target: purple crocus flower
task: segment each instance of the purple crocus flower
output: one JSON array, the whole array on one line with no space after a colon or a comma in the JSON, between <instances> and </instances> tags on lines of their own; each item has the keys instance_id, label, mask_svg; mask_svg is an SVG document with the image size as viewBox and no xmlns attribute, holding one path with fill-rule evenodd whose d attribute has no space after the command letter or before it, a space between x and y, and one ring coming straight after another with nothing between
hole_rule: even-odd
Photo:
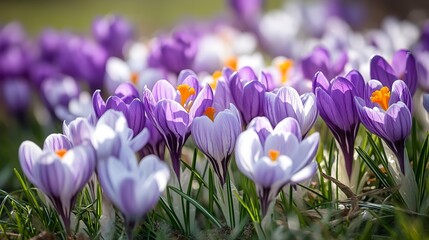
<instances>
[{"instance_id":1,"label":"purple crocus flower","mask_svg":"<svg viewBox=\"0 0 429 240\"><path fill-rule=\"evenodd\" d=\"M254 129L250 128L239 135L236 144L235 156L238 168L242 173L255 182L257 193L260 199L260 203L263 217L266 213L269 205L276 197L282 187L288 184L294 184L311 178L317 170L317 163L313 161L316 154L319 142L319 134L315 133L301 141L301 135L295 135L301 131L289 131L285 129L292 129L299 128L298 124L295 119L289 118L282 120L287 124L279 123L282 127L277 127L267 135L265 141L262 141ZM285 125L293 125L289 127L285 127Z\"/></svg>"},{"instance_id":2,"label":"purple crocus flower","mask_svg":"<svg viewBox=\"0 0 429 240\"><path fill-rule=\"evenodd\" d=\"M363 97L364 88L364 80L358 71L352 71L344 77L337 77L330 81L328 81L322 72L318 72L314 78L313 89L316 95L316 102L321 117L326 123L333 134L340 147L344 157L346 169L349 179L351 179L354 156L354 144L358 131L360 122L354 101L354 97L357 96Z\"/></svg>"},{"instance_id":3,"label":"purple crocus flower","mask_svg":"<svg viewBox=\"0 0 429 240\"><path fill-rule=\"evenodd\" d=\"M93 105L96 116L99 118L103 115L106 110L111 109L117 110L122 112L125 116L130 127L133 131L133 135L136 136L142 131L145 126L145 111L144 106L135 87L130 83L121 83L115 91L115 95L109 97L106 102L102 99L101 95L100 90L95 91L93 97Z\"/></svg>"},{"instance_id":4,"label":"purple crocus flower","mask_svg":"<svg viewBox=\"0 0 429 240\"><path fill-rule=\"evenodd\" d=\"M14 45L19 45L25 42L26 40L26 34L21 24L17 22L11 22L1 27L0 28L0 52Z\"/></svg>"},{"instance_id":5,"label":"purple crocus flower","mask_svg":"<svg viewBox=\"0 0 429 240\"><path fill-rule=\"evenodd\" d=\"M167 165L154 155L146 156L138 164L134 154L134 159L119 159L115 157L111 157L98 163L97 167L98 179L104 193L120 211L124 215L126 231L129 239L132 239L132 233L135 226L152 208L154 208L166 186L170 176L170 171ZM134 164L128 165L124 162L131 162Z\"/></svg>"},{"instance_id":6,"label":"purple crocus flower","mask_svg":"<svg viewBox=\"0 0 429 240\"><path fill-rule=\"evenodd\" d=\"M120 16L114 15L110 15L103 17L97 17L93 22L92 27L92 31L93 35L99 44L106 49L110 56L123 57L124 53L124 48L126 44L133 39L134 35L134 30L132 25L127 20Z\"/></svg>"},{"instance_id":7,"label":"purple crocus flower","mask_svg":"<svg viewBox=\"0 0 429 240\"><path fill-rule=\"evenodd\" d=\"M229 6L233 12L233 15L238 22L240 26L246 30L254 30L261 15L263 7L265 0L229 0L228 2Z\"/></svg>"},{"instance_id":8,"label":"purple crocus flower","mask_svg":"<svg viewBox=\"0 0 429 240\"><path fill-rule=\"evenodd\" d=\"M247 127L247 129L253 129L257 134L262 144L263 143L264 143L268 136L269 135L276 129L276 131L284 131L293 133L300 141L302 139L302 135L301 130L299 124L296 120L296 119L290 117L283 119L280 123L276 125L274 129L273 128L269 120L264 116L262 117L256 117L251 121Z\"/></svg>"},{"instance_id":9,"label":"purple crocus flower","mask_svg":"<svg viewBox=\"0 0 429 240\"><path fill-rule=\"evenodd\" d=\"M0 53L0 75L2 79L13 78L26 77L31 63L33 61L32 50L29 45L16 45L10 46L6 49Z\"/></svg>"},{"instance_id":10,"label":"purple crocus flower","mask_svg":"<svg viewBox=\"0 0 429 240\"><path fill-rule=\"evenodd\" d=\"M180 160L182 148L190 134L190 126L195 118L204 114L207 108L212 106L213 98L213 93L210 86L206 86L198 92L198 85L192 87L193 80L196 76L188 75L182 84L178 85L176 90L170 83L165 80L158 81L154 86L152 91L145 89L144 94L144 101L148 117L161 134L165 141L170 154L174 171L180 180Z\"/></svg>"},{"instance_id":11,"label":"purple crocus flower","mask_svg":"<svg viewBox=\"0 0 429 240\"><path fill-rule=\"evenodd\" d=\"M89 86L93 90L102 88L105 73L105 69L108 56L106 50L99 45L87 39L76 36L66 36L64 41L61 46L58 58L58 65L63 72L78 79L83 79Z\"/></svg>"},{"instance_id":12,"label":"purple crocus flower","mask_svg":"<svg viewBox=\"0 0 429 240\"><path fill-rule=\"evenodd\" d=\"M148 61L149 67L161 68L173 73L178 74L184 69L188 69L192 67L197 50L197 41L195 37L191 33L185 32L176 32L170 37L159 37L155 42L150 54Z\"/></svg>"},{"instance_id":13,"label":"purple crocus flower","mask_svg":"<svg viewBox=\"0 0 429 240\"><path fill-rule=\"evenodd\" d=\"M404 81L408 87L410 91L411 95L414 95L417 85L418 78L417 73L416 61L413 55L410 51L401 49L395 52L392 61L392 66L382 57L378 55L375 56L371 59L370 72L371 79L379 80L384 86L391 88L394 81L399 79Z\"/></svg>"},{"instance_id":14,"label":"purple crocus flower","mask_svg":"<svg viewBox=\"0 0 429 240\"><path fill-rule=\"evenodd\" d=\"M135 137L133 137L133 131L128 125L127 120L122 112L116 111L112 109L108 109L98 120L91 134L91 140L92 144L96 150L98 160L105 160L112 156L121 159L132 159L136 152L143 148L149 140L150 135L149 131L145 129ZM86 135L80 134L81 137Z\"/></svg>"},{"instance_id":15,"label":"purple crocus flower","mask_svg":"<svg viewBox=\"0 0 429 240\"><path fill-rule=\"evenodd\" d=\"M282 87L274 93L270 92L265 93L265 106L263 109L265 115L270 121L273 126L275 126L281 121L287 117L291 117L297 120L300 125L302 132L303 136L305 136L311 128L315 122L317 118L318 114L317 108L315 103L316 101L314 93L304 93L303 95L299 96L297 91L291 87Z\"/></svg>"},{"instance_id":16,"label":"purple crocus flower","mask_svg":"<svg viewBox=\"0 0 429 240\"><path fill-rule=\"evenodd\" d=\"M96 163L95 151L89 142L85 142L79 145L73 145L67 136L60 134L51 134L45 140L43 149L41 149L34 143L30 141L24 141L19 148L19 158L22 170L29 180L46 195L60 216L67 232L70 233L70 215L78 194L93 175Z\"/></svg>"},{"instance_id":17,"label":"purple crocus flower","mask_svg":"<svg viewBox=\"0 0 429 240\"><path fill-rule=\"evenodd\" d=\"M45 29L40 35L38 41L40 52L41 57L44 61L54 63L58 58L58 54L60 53L62 45L63 45L66 40L67 34L51 29Z\"/></svg>"},{"instance_id":18,"label":"purple crocus flower","mask_svg":"<svg viewBox=\"0 0 429 240\"><path fill-rule=\"evenodd\" d=\"M55 116L55 110L60 107L68 107L69 102L73 99L78 97L81 91L79 86L77 82L72 78L68 76L57 76L59 77L51 78L47 79L42 82L40 89L41 96L45 103L45 104L53 116Z\"/></svg>"},{"instance_id":19,"label":"purple crocus flower","mask_svg":"<svg viewBox=\"0 0 429 240\"><path fill-rule=\"evenodd\" d=\"M313 79L316 73L319 71L323 72L327 79L332 79L336 76L340 75L344 70L345 64L347 63L348 59L346 52L340 52L338 56L334 59L330 52L325 48L321 47L317 47L313 49L312 53L306 57L302 60L301 64L303 75L305 79Z\"/></svg>"},{"instance_id":20,"label":"purple crocus flower","mask_svg":"<svg viewBox=\"0 0 429 240\"><path fill-rule=\"evenodd\" d=\"M257 77L252 68L248 67L244 67L235 72L230 76L229 85L230 91L232 98L233 102L241 114L244 124L248 124L254 117L259 116L263 116L264 109L264 95L266 91L268 83L265 81L267 80L266 76L263 72L260 78Z\"/></svg>"},{"instance_id":21,"label":"purple crocus flower","mask_svg":"<svg viewBox=\"0 0 429 240\"><path fill-rule=\"evenodd\" d=\"M211 107L207 108L205 112L205 115L195 118L191 126L191 130L194 141L198 148L207 156L211 163L215 172L219 178L221 185L223 186L226 180L226 176L230 157L232 154L235 146L235 142L238 136L241 132L242 126L240 114L232 103L229 108L224 110Z\"/></svg>"},{"instance_id":22,"label":"purple crocus flower","mask_svg":"<svg viewBox=\"0 0 429 240\"><path fill-rule=\"evenodd\" d=\"M30 98L31 96L29 83L23 79L19 78L20 79L8 79L3 82L0 82L1 89L2 93L2 99L6 105L7 109L12 113L18 116L22 116L22 115L28 108L30 104Z\"/></svg>"},{"instance_id":23,"label":"purple crocus flower","mask_svg":"<svg viewBox=\"0 0 429 240\"><path fill-rule=\"evenodd\" d=\"M355 102L360 120L365 127L371 132L381 137L395 154L398 160L402 173L405 173L404 164L405 155L404 157L405 140L410 133L412 122L412 118L411 114L412 110L412 99L410 91L404 81L400 80L396 80L392 85L391 90L380 82L376 80L370 80L365 86L364 100L360 97L355 97Z\"/></svg>"},{"instance_id":24,"label":"purple crocus flower","mask_svg":"<svg viewBox=\"0 0 429 240\"><path fill-rule=\"evenodd\" d=\"M86 129L86 135L77 134L85 138L91 135L91 141L97 153L98 162L97 167L97 173L99 181L104 193L122 213L124 216L128 237L132 238L132 231L135 225L150 209L154 207L159 198L161 193L166 187L170 174L168 167L159 158L154 155L145 156L138 164L136 156L136 151L144 146L149 139L149 133L146 129L141 133L145 136L140 139L132 138L132 131L128 126L127 121L122 112L120 112L110 109L103 114L92 131L87 122L82 120L73 125L67 125L67 131L71 134L81 132ZM81 141L81 138L75 136L74 140Z\"/></svg>"}]
</instances>

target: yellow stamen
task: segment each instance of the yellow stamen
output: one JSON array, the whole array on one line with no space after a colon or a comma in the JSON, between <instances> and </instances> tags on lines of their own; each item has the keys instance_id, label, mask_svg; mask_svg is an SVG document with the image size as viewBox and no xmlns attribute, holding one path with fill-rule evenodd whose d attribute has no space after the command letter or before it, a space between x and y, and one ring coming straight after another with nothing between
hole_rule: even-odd
<instances>
[{"instance_id":1,"label":"yellow stamen","mask_svg":"<svg viewBox=\"0 0 429 240\"><path fill-rule=\"evenodd\" d=\"M271 150L268 151L268 155L270 159L274 162L277 160L280 154L280 152L276 150L271 149Z\"/></svg>"},{"instance_id":2,"label":"yellow stamen","mask_svg":"<svg viewBox=\"0 0 429 240\"><path fill-rule=\"evenodd\" d=\"M210 87L214 90L215 90L217 86L218 80L222 75L222 72L218 70L216 71L212 74L212 76L213 82L209 83Z\"/></svg>"},{"instance_id":3,"label":"yellow stamen","mask_svg":"<svg viewBox=\"0 0 429 240\"><path fill-rule=\"evenodd\" d=\"M370 98L371 102L378 103L381 107L383 109L386 111L388 109L388 105L390 98L390 91L388 87L384 86L379 90L377 90L373 92L371 97Z\"/></svg>"},{"instance_id":4,"label":"yellow stamen","mask_svg":"<svg viewBox=\"0 0 429 240\"><path fill-rule=\"evenodd\" d=\"M234 71L238 70L237 69L238 63L238 59L235 57L229 57L225 62L225 66L229 67L230 68Z\"/></svg>"},{"instance_id":5,"label":"yellow stamen","mask_svg":"<svg viewBox=\"0 0 429 240\"><path fill-rule=\"evenodd\" d=\"M288 59L286 59L277 64L277 67L280 72L281 76L281 81L282 83L286 83L288 79L288 74L293 65L293 61Z\"/></svg>"},{"instance_id":6,"label":"yellow stamen","mask_svg":"<svg viewBox=\"0 0 429 240\"><path fill-rule=\"evenodd\" d=\"M190 96L195 94L196 93L194 88L186 84L182 84L177 86L177 90L178 90L181 96L181 104L184 108L185 106L185 104Z\"/></svg>"},{"instance_id":7,"label":"yellow stamen","mask_svg":"<svg viewBox=\"0 0 429 240\"><path fill-rule=\"evenodd\" d=\"M139 80L139 74L137 73L131 73L130 80L134 85L138 85L137 84Z\"/></svg>"},{"instance_id":8,"label":"yellow stamen","mask_svg":"<svg viewBox=\"0 0 429 240\"><path fill-rule=\"evenodd\" d=\"M65 149L60 149L55 151L56 155L60 157L60 158L64 158L62 157L66 154L67 150Z\"/></svg>"},{"instance_id":9,"label":"yellow stamen","mask_svg":"<svg viewBox=\"0 0 429 240\"><path fill-rule=\"evenodd\" d=\"M205 110L204 114L212 121L214 121L214 117L215 113L216 112L214 107L209 107Z\"/></svg>"}]
</instances>

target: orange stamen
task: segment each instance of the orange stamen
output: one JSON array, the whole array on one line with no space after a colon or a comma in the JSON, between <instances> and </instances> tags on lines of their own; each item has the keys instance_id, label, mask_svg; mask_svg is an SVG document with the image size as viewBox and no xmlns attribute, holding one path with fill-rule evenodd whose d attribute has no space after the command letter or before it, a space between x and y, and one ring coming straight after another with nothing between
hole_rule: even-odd
<instances>
[{"instance_id":1,"label":"orange stamen","mask_svg":"<svg viewBox=\"0 0 429 240\"><path fill-rule=\"evenodd\" d=\"M390 91L388 87L384 86L379 90L377 90L373 92L371 97L370 98L371 102L378 103L383 110L384 108L385 112L388 108L388 104L390 99Z\"/></svg>"},{"instance_id":2,"label":"orange stamen","mask_svg":"<svg viewBox=\"0 0 429 240\"><path fill-rule=\"evenodd\" d=\"M215 90L218 82L218 79L222 76L222 72L218 70L216 71L212 74L213 82L209 83L210 87L214 90Z\"/></svg>"},{"instance_id":3,"label":"orange stamen","mask_svg":"<svg viewBox=\"0 0 429 240\"><path fill-rule=\"evenodd\" d=\"M60 149L55 151L56 155L60 157L60 158L64 158L62 157L66 154L67 150L65 149Z\"/></svg>"},{"instance_id":4,"label":"orange stamen","mask_svg":"<svg viewBox=\"0 0 429 240\"><path fill-rule=\"evenodd\" d=\"M181 104L184 108L186 103L188 99L191 95L195 95L196 93L194 88L186 84L182 84L177 86L177 90L178 90L181 96Z\"/></svg>"},{"instance_id":5,"label":"orange stamen","mask_svg":"<svg viewBox=\"0 0 429 240\"><path fill-rule=\"evenodd\" d=\"M214 107L209 107L205 110L204 114L212 121L214 121L214 117L215 113L216 112Z\"/></svg>"},{"instance_id":6,"label":"orange stamen","mask_svg":"<svg viewBox=\"0 0 429 240\"><path fill-rule=\"evenodd\" d=\"M272 150L272 149L268 151L268 155L270 159L274 162L277 160L280 154L280 152L276 150Z\"/></svg>"},{"instance_id":7,"label":"orange stamen","mask_svg":"<svg viewBox=\"0 0 429 240\"><path fill-rule=\"evenodd\" d=\"M137 85L139 78L139 74L137 73L131 73L130 79L133 84L136 85Z\"/></svg>"},{"instance_id":8,"label":"orange stamen","mask_svg":"<svg viewBox=\"0 0 429 240\"><path fill-rule=\"evenodd\" d=\"M277 63L277 67L280 72L281 76L281 81L282 83L286 83L288 79L287 77L289 72L293 65L293 61L288 59L281 61L278 65Z\"/></svg>"},{"instance_id":9,"label":"orange stamen","mask_svg":"<svg viewBox=\"0 0 429 240\"><path fill-rule=\"evenodd\" d=\"M237 69L238 63L238 59L235 57L229 57L225 62L225 66L229 67L230 68L234 71L238 70Z\"/></svg>"}]
</instances>

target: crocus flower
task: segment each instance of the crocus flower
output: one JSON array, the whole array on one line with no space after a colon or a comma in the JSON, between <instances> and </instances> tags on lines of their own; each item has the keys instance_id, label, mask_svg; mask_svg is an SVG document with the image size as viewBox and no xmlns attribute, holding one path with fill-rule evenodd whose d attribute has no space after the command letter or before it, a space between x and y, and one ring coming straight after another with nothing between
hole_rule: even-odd
<instances>
[{"instance_id":1,"label":"crocus flower","mask_svg":"<svg viewBox=\"0 0 429 240\"><path fill-rule=\"evenodd\" d=\"M360 120L365 127L371 132L382 138L397 157L402 173L405 173L404 164L404 157L405 140L409 134L411 129L412 119L411 113L412 111L412 99L410 91L404 81L400 80L396 80L392 85L391 90L380 82L376 80L371 80L365 85L364 99L355 96L355 102Z\"/></svg>"},{"instance_id":2,"label":"crocus flower","mask_svg":"<svg viewBox=\"0 0 429 240\"><path fill-rule=\"evenodd\" d=\"M253 28L255 28L262 12L263 4L264 4L264 0L253 0L249 1L241 0L229 0L228 2L230 7L233 12L233 15L238 22L241 26L243 28L246 30L256 30Z\"/></svg>"},{"instance_id":3,"label":"crocus flower","mask_svg":"<svg viewBox=\"0 0 429 240\"><path fill-rule=\"evenodd\" d=\"M301 65L303 74L305 79L313 79L316 73L319 71L323 72L327 79L332 79L337 76L341 74L344 70L345 65L348 60L348 55L344 52L340 52L336 59L334 59L330 52L326 48L320 47L316 47L309 55L302 60Z\"/></svg>"},{"instance_id":4,"label":"crocus flower","mask_svg":"<svg viewBox=\"0 0 429 240\"><path fill-rule=\"evenodd\" d=\"M202 116L208 107L212 106L213 98L213 93L210 86L206 86L199 91L198 81L195 81L195 76L191 74L187 75L183 74L187 77L183 80L178 81L183 83L178 85L176 90L170 83L165 80L161 80L156 83L152 91L145 89L143 101L146 107L147 115L163 137L169 150L174 171L179 179L180 176L180 160L182 148L190 134L190 127L195 117Z\"/></svg>"},{"instance_id":5,"label":"crocus flower","mask_svg":"<svg viewBox=\"0 0 429 240\"><path fill-rule=\"evenodd\" d=\"M311 128L315 122L317 118L317 108L315 102L316 101L314 93L306 93L300 96L299 96L297 91L293 88L289 87L283 87L274 92L276 93L270 92L265 93L265 102L264 100L265 107L263 108L264 114L270 121L273 126L275 126L281 121L287 117L291 117L297 120L300 125L302 132L303 136L305 136Z\"/></svg>"},{"instance_id":6,"label":"crocus flower","mask_svg":"<svg viewBox=\"0 0 429 240\"><path fill-rule=\"evenodd\" d=\"M79 86L75 79L69 76L57 76L59 77L50 78L43 81L41 85L40 90L41 96L50 112L55 116L55 113L58 108L67 107L72 98L73 99L78 97L81 91Z\"/></svg>"},{"instance_id":7,"label":"crocus flower","mask_svg":"<svg viewBox=\"0 0 429 240\"><path fill-rule=\"evenodd\" d=\"M145 128L136 136L133 135L133 130L129 127L128 122L122 111L117 111L113 109L108 109L97 121L91 137L92 143L97 152L98 160L106 159L111 156L115 156L117 157L127 155L131 156L145 145L149 139L149 131ZM125 144L128 148L124 148Z\"/></svg>"},{"instance_id":8,"label":"crocus flower","mask_svg":"<svg viewBox=\"0 0 429 240\"><path fill-rule=\"evenodd\" d=\"M96 158L94 150L90 143L87 141L79 145L73 145L66 135L59 134L51 134L45 140L43 149L41 149L34 143L30 141L24 141L19 148L19 160L23 171L27 178L46 195L60 216L65 227L68 233L70 233L70 217L71 211L75 203L77 195L88 181L94 172L96 162Z\"/></svg>"},{"instance_id":9,"label":"crocus flower","mask_svg":"<svg viewBox=\"0 0 429 240\"><path fill-rule=\"evenodd\" d=\"M362 96L364 89L364 80L358 71L352 71L345 77L337 77L330 81L328 81L322 72L318 72L315 77L313 84L313 89L316 95L316 102L321 118L325 121L341 148L344 157L346 169L349 179L351 179L354 153L354 143L359 127L360 120L355 106L354 105L354 96Z\"/></svg>"},{"instance_id":10,"label":"crocus flower","mask_svg":"<svg viewBox=\"0 0 429 240\"><path fill-rule=\"evenodd\" d=\"M56 62L58 58L58 54L60 53L62 44L63 44L66 39L67 35L68 34L60 32L52 29L45 29L40 35L38 41L38 43L40 51L41 59L46 62L54 63Z\"/></svg>"},{"instance_id":11,"label":"crocus flower","mask_svg":"<svg viewBox=\"0 0 429 240\"><path fill-rule=\"evenodd\" d=\"M131 83L136 86L139 91L144 89L145 86L148 86L148 88L152 88L155 82L160 79L164 79L166 77L163 71L159 69L151 68L144 68L145 66L140 65L137 67L132 65L137 65L134 59L134 63L128 63L116 57L113 57L108 59L106 67L105 84L109 92L113 93L118 86L122 83Z\"/></svg>"},{"instance_id":12,"label":"crocus flower","mask_svg":"<svg viewBox=\"0 0 429 240\"><path fill-rule=\"evenodd\" d=\"M97 169L99 181L104 193L120 211L124 216L128 237L132 239L132 231L134 227L156 204L167 185L170 176L170 172L167 165L154 155L151 155L144 158L137 165L137 159L133 159L133 166L127 166L123 160L112 157L98 163Z\"/></svg>"},{"instance_id":13,"label":"crocus flower","mask_svg":"<svg viewBox=\"0 0 429 240\"><path fill-rule=\"evenodd\" d=\"M63 72L77 79L81 79L85 81L93 91L102 88L105 72L105 68L108 57L106 50L94 42L84 38L70 35L65 37L58 54L58 59L57 61L58 65Z\"/></svg>"},{"instance_id":14,"label":"crocus flower","mask_svg":"<svg viewBox=\"0 0 429 240\"><path fill-rule=\"evenodd\" d=\"M111 109L117 110L122 112L125 116L130 127L133 131L133 135L136 136L143 130L146 122L144 105L140 99L137 91L133 85L129 83L121 83L115 91L115 95L109 97L106 102L102 98L99 90L95 91L93 97L93 105L96 116L99 118L103 115L106 110Z\"/></svg>"},{"instance_id":15,"label":"crocus flower","mask_svg":"<svg viewBox=\"0 0 429 240\"><path fill-rule=\"evenodd\" d=\"M393 82L398 79L403 80L407 85L411 95L414 95L417 85L418 78L417 73L416 61L413 55L410 51L406 50L399 50L395 52L392 61L392 66L382 57L378 55L375 56L371 59L370 72L371 79L375 79L381 82L385 86L392 88Z\"/></svg>"},{"instance_id":16,"label":"crocus flower","mask_svg":"<svg viewBox=\"0 0 429 240\"><path fill-rule=\"evenodd\" d=\"M242 173L255 182L257 193L259 197L262 211L262 216L266 214L268 206L276 197L282 187L288 184L294 184L311 178L317 170L317 163L313 161L319 144L319 134L315 133L301 141L301 135L296 135L297 131L288 131L284 124L280 123L282 127L276 128L266 137L265 141L261 141L256 131L252 128L250 128L239 135L236 144L235 156L238 168ZM287 125L291 125L290 129L299 128L295 119L287 118L283 120Z\"/></svg>"},{"instance_id":17,"label":"crocus flower","mask_svg":"<svg viewBox=\"0 0 429 240\"><path fill-rule=\"evenodd\" d=\"M0 51L2 51L10 46L14 45L18 45L21 44L26 41L26 34L21 24L17 22L11 22L7 24L0 27Z\"/></svg>"},{"instance_id":18,"label":"crocus flower","mask_svg":"<svg viewBox=\"0 0 429 240\"><path fill-rule=\"evenodd\" d=\"M114 15L109 15L104 17L99 17L94 20L92 26L92 31L93 35L99 44L106 49L110 56L123 57L124 50L125 44L132 40L134 36L134 31L133 27L127 20L120 16Z\"/></svg>"},{"instance_id":19,"label":"crocus flower","mask_svg":"<svg viewBox=\"0 0 429 240\"><path fill-rule=\"evenodd\" d=\"M216 174L217 174L222 186L225 183L229 160L235 146L235 142L238 136L241 132L242 125L241 123L240 114L232 103L229 108L224 110L211 107L206 108L205 115L195 118L191 126L191 130L194 141L198 148L207 156L211 163Z\"/></svg>"},{"instance_id":20,"label":"crocus flower","mask_svg":"<svg viewBox=\"0 0 429 240\"><path fill-rule=\"evenodd\" d=\"M2 99L6 105L7 109L12 113L16 114L17 116L21 116L28 108L30 104L30 100L31 96L29 83L23 79L9 79L0 83L3 99Z\"/></svg>"},{"instance_id":21,"label":"crocus flower","mask_svg":"<svg viewBox=\"0 0 429 240\"><path fill-rule=\"evenodd\" d=\"M154 46L152 47L151 52L149 58L149 66L154 67L161 68L173 73L178 74L184 69L191 68L197 51L197 45L195 37L191 34L186 32L176 32L170 37L161 37L155 40Z\"/></svg>"},{"instance_id":22,"label":"crocus flower","mask_svg":"<svg viewBox=\"0 0 429 240\"><path fill-rule=\"evenodd\" d=\"M230 76L229 85L230 90L233 102L237 108L240 112L243 120L245 124L248 124L254 117L263 115L264 101L264 95L266 91L268 85L266 76L263 72L259 78L257 77L252 68L248 67L243 67L234 73Z\"/></svg>"}]
</instances>

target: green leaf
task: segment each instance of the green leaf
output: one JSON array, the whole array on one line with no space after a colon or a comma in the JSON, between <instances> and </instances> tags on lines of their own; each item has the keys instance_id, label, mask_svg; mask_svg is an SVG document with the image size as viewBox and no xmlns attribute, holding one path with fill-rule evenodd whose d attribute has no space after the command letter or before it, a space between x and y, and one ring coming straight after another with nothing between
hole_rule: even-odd
<instances>
[{"instance_id":1,"label":"green leaf","mask_svg":"<svg viewBox=\"0 0 429 240\"><path fill-rule=\"evenodd\" d=\"M206 216L207 218L219 228L223 227L222 226L216 218L212 215L201 205L195 200L189 196L184 193L180 190L174 187L170 186L167 187L172 190L184 198L192 204L199 210L200 210L202 214Z\"/></svg>"}]
</instances>

